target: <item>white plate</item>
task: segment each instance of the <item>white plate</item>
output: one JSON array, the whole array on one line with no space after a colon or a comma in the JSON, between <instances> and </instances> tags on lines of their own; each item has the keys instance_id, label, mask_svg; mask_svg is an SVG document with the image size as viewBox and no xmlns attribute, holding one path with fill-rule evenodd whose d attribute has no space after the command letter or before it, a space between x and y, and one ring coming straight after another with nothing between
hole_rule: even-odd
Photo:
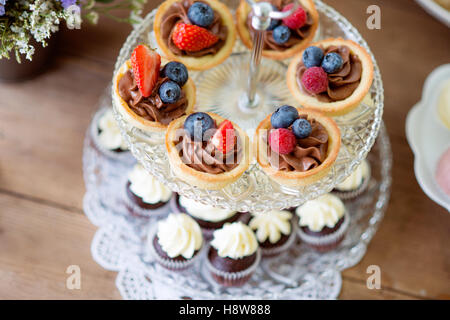
<instances>
[{"instance_id":1,"label":"white plate","mask_svg":"<svg viewBox=\"0 0 450 320\"><path fill-rule=\"evenodd\" d=\"M433 0L416 0L417 3L425 9L428 13L436 18L446 25L448 27L450 27L450 12L448 11Z\"/></svg>"},{"instance_id":2,"label":"white plate","mask_svg":"<svg viewBox=\"0 0 450 320\"><path fill-rule=\"evenodd\" d=\"M450 63L439 67L432 72L428 77L425 82L421 100L409 111L406 121L406 133L408 141L415 156L414 168L417 181L425 193L434 201L446 209L450 212L450 197L445 194L437 184L434 177L437 164L440 157L443 153L450 145L450 131L443 126L437 116L437 100L443 86L450 78Z\"/></svg>"}]
</instances>

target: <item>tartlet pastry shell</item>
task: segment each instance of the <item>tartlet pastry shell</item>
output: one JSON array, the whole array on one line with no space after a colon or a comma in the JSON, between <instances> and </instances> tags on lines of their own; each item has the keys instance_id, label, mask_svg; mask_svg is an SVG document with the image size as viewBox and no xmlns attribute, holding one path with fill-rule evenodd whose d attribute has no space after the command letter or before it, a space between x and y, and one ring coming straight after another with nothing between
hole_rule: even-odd
<instances>
[{"instance_id":1,"label":"tartlet pastry shell","mask_svg":"<svg viewBox=\"0 0 450 320\"><path fill-rule=\"evenodd\" d=\"M316 111L301 108L297 108L299 115L306 115L310 118L314 119L324 126L327 131L329 137L328 144L328 150L326 159L322 164L315 168L304 172L294 171L280 171L270 165L267 153L268 144L264 139L264 132L271 129L271 121L270 123L271 114L266 117L259 125L256 130L257 152L257 161L266 174L275 181L282 185L294 187L299 187L311 184L317 181L328 173L336 159L341 145L340 130L333 120Z\"/></svg>"},{"instance_id":2,"label":"tartlet pastry shell","mask_svg":"<svg viewBox=\"0 0 450 320\"><path fill-rule=\"evenodd\" d=\"M304 39L297 44L283 51L269 50L263 50L261 54L265 57L276 60L281 60L289 58L307 47L309 43L313 40L318 28L319 20L319 15L312 0L298 0L302 7L307 9L313 21L310 34ZM246 23L248 15L251 9L250 5L245 0L241 0L238 8L236 12L237 28L240 37L245 46L252 50L253 42ZM261 0L254 0L259 1Z\"/></svg>"},{"instance_id":3,"label":"tartlet pastry shell","mask_svg":"<svg viewBox=\"0 0 450 320\"><path fill-rule=\"evenodd\" d=\"M301 61L304 50L293 58L289 66L287 74L287 84L294 98L304 107L317 110L324 113L329 116L338 116L346 114L356 108L368 93L372 84L374 69L373 63L370 55L363 47L351 40L345 40L341 38L331 38L311 44L311 46L323 46L325 49L332 45L339 46L344 45L348 47L352 53L358 56L362 63L362 72L360 84L350 96L343 100L332 102L324 102L320 101L316 98L305 93L298 87L296 72L297 74L297 66Z\"/></svg>"},{"instance_id":4,"label":"tartlet pastry shell","mask_svg":"<svg viewBox=\"0 0 450 320\"><path fill-rule=\"evenodd\" d=\"M219 174L212 174L195 170L182 162L176 147L177 138L176 131L183 128L184 122L187 116L184 116L171 122L166 133L166 137L165 142L169 160L173 173L186 182L197 187L208 190L217 190L223 188L229 184L236 181L247 169L249 167L250 159L250 144L248 136L243 130L233 123L234 128L240 137L242 145L242 157L238 166L227 172ZM207 113L215 120L218 126L225 120L225 119L213 113Z\"/></svg>"},{"instance_id":5,"label":"tartlet pastry shell","mask_svg":"<svg viewBox=\"0 0 450 320\"><path fill-rule=\"evenodd\" d=\"M237 35L236 29L233 17L227 6L216 0L201 0L207 3L217 12L221 15L222 23L227 27L228 31L227 38L222 48L215 55L209 54L202 57L180 56L173 53L168 47L162 38L161 31L161 26L163 18L167 10L176 2L181 0L167 0L161 4L156 13L153 26L156 40L158 45L166 59L181 62L189 69L196 70L207 70L223 62L231 54Z\"/></svg>"},{"instance_id":6,"label":"tartlet pastry shell","mask_svg":"<svg viewBox=\"0 0 450 320\"><path fill-rule=\"evenodd\" d=\"M127 102L122 99L119 92L119 82L128 69L132 69L131 61L127 60L118 71L114 77L113 82L113 91L114 93L113 98L116 102L117 110L124 118L127 122L140 129L146 132L157 132L164 133L168 126L156 121L150 121L137 115L129 106ZM185 92L188 105L185 112L188 114L192 113L194 108L196 96L196 91L195 84L190 77L182 89Z\"/></svg>"}]
</instances>

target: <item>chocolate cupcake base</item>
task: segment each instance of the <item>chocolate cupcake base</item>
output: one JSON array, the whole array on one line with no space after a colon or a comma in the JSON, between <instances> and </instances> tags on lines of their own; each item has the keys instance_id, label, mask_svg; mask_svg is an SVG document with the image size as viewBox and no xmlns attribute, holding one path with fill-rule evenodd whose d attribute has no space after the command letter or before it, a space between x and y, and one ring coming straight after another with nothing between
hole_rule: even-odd
<instances>
[{"instance_id":1,"label":"chocolate cupcake base","mask_svg":"<svg viewBox=\"0 0 450 320\"><path fill-rule=\"evenodd\" d=\"M280 240L276 243L272 244L268 239L264 243L260 243L259 245L261 249L262 255L265 258L271 258L275 257L288 250L294 243L296 239L297 235L297 225L294 219L291 223L291 233L288 235L283 235Z\"/></svg>"},{"instance_id":2,"label":"chocolate cupcake base","mask_svg":"<svg viewBox=\"0 0 450 320\"><path fill-rule=\"evenodd\" d=\"M218 257L217 252L214 248L210 247L208 250L208 255L205 262L208 271L216 282L221 285L227 287L238 287L244 285L252 276L258 266L261 259L261 250L258 248L254 254L254 258L250 256L237 260L229 258ZM222 262L219 268L218 258L222 259Z\"/></svg>"},{"instance_id":3,"label":"chocolate cupcake base","mask_svg":"<svg viewBox=\"0 0 450 320\"><path fill-rule=\"evenodd\" d=\"M325 227L322 231L316 232L311 231L306 227L300 227L297 232L302 242L317 251L323 253L335 249L344 239L349 227L350 223L350 218L348 213L346 210L344 217L338 222L334 228L329 228Z\"/></svg>"},{"instance_id":4,"label":"chocolate cupcake base","mask_svg":"<svg viewBox=\"0 0 450 320\"><path fill-rule=\"evenodd\" d=\"M171 199L175 196L173 196L166 202L160 202L153 204L143 202L142 198L136 195L131 191L130 187L130 183L131 182L127 181L123 198L123 202L130 215L141 218L158 217L162 216L169 213L170 203Z\"/></svg>"}]
</instances>

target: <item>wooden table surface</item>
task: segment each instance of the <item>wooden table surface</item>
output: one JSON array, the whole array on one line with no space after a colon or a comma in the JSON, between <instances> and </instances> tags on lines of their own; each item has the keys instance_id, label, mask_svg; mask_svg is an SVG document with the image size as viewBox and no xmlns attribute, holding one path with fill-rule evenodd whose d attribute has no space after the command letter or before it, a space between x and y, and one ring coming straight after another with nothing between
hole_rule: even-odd
<instances>
[{"instance_id":1,"label":"wooden table surface","mask_svg":"<svg viewBox=\"0 0 450 320\"><path fill-rule=\"evenodd\" d=\"M92 260L90 245L96 229L88 220L82 211L82 200L85 190L82 174L82 147L84 135L100 95L111 79L116 56L131 27L101 18L98 27L84 25L82 30L60 32L57 55L47 72L35 79L16 84L0 84L0 237L0 299L121 299L115 285L116 273L104 270ZM384 118L392 143L394 158L392 195L386 216L360 264L343 272L343 283L340 299L450 299L450 215L424 195L415 179L413 171L413 156L405 137L405 119L408 111L420 98L425 77L436 67L450 61L450 30L422 10L415 2L407 0L385 1L359 0L326 0L359 29L375 54L383 76L385 92ZM73 264L81 266L82 290L66 290L66 268ZM369 30L366 26L366 8L373 3L380 5L382 17L381 30ZM366 286L367 275L366 270L369 265L377 265L381 267L382 286L381 290L369 290ZM154 6L158 1L153 1L147 8Z\"/></svg>"}]
</instances>

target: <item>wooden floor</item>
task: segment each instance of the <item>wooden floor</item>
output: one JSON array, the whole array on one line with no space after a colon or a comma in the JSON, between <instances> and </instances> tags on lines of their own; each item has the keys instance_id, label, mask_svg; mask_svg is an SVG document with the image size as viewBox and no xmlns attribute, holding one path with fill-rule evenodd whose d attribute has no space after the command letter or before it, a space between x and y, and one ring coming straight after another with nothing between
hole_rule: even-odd
<instances>
[{"instance_id":1,"label":"wooden floor","mask_svg":"<svg viewBox=\"0 0 450 320\"><path fill-rule=\"evenodd\" d=\"M83 214L82 203L84 188L81 159L83 137L100 95L111 79L116 56L131 27L101 19L98 27L84 26L82 31L60 32L57 56L47 72L35 79L18 84L0 84L0 243L0 299L121 299L114 282L117 273L106 271L94 262L90 253L90 244L96 229ZM426 197L415 180L413 169L413 156L405 137L405 119L408 111L420 98L423 83L427 75L437 66L450 62L450 30L423 11L414 1L406 0L326 0L346 17L359 29L373 50L381 69L385 87L385 105L384 118L392 143L394 158L392 197L386 215L363 260L356 266L343 272L341 299L450 299L450 214ZM382 29L370 31L366 27L366 7L374 3L380 4L382 16ZM66 267L72 264L80 265L82 275L82 290L66 290ZM375 264L381 267L382 287L379 291L366 288L367 266Z\"/></svg>"}]
</instances>

